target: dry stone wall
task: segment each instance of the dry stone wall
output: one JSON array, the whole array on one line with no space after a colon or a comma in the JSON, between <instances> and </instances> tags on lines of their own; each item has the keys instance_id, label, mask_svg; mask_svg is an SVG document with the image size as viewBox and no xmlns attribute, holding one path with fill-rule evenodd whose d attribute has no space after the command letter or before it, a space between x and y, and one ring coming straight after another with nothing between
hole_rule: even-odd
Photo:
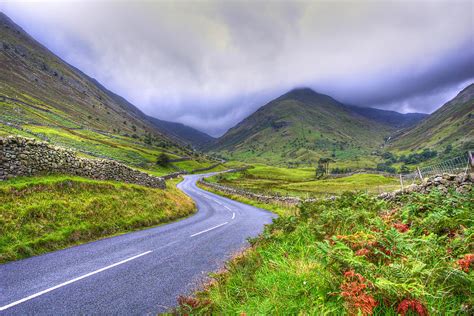
<instances>
[{"instance_id":1,"label":"dry stone wall","mask_svg":"<svg viewBox=\"0 0 474 316\"><path fill-rule=\"evenodd\" d=\"M0 138L0 180L4 180L19 176L27 176L51 174L64 174L81 176L99 180L113 180L142 185L157 188L165 188L166 186L164 179L149 175L112 160L100 159L90 159L79 157L74 151L50 145L48 143L18 136L9 136L4 138Z\"/></svg>"},{"instance_id":2,"label":"dry stone wall","mask_svg":"<svg viewBox=\"0 0 474 316\"><path fill-rule=\"evenodd\" d=\"M421 193L428 193L435 189L444 193L447 193L449 189L453 189L460 193L466 193L472 190L472 185L474 181L473 173L465 172L467 173L455 174L446 174L438 175L425 179L422 183L418 184L413 184L406 187L402 190L398 190L393 192L382 193L379 197L388 200L395 199L399 196L405 194L414 192Z\"/></svg>"},{"instance_id":3,"label":"dry stone wall","mask_svg":"<svg viewBox=\"0 0 474 316\"><path fill-rule=\"evenodd\" d=\"M188 174L201 172L213 169L220 165L222 163L217 163L207 167L203 168L195 169L189 172L187 171L180 171L165 175L163 177L165 180L172 179L176 178L183 175L187 175Z\"/></svg>"},{"instance_id":4,"label":"dry stone wall","mask_svg":"<svg viewBox=\"0 0 474 316\"><path fill-rule=\"evenodd\" d=\"M247 191L218 184L205 181L201 180L200 183L205 186L228 194L237 195L245 197L254 200L264 203L271 203L269 202L277 203L281 203L291 205L296 205L303 201L303 200L298 197L284 196L273 196L260 194ZM306 201L314 201L312 199Z\"/></svg>"}]
</instances>

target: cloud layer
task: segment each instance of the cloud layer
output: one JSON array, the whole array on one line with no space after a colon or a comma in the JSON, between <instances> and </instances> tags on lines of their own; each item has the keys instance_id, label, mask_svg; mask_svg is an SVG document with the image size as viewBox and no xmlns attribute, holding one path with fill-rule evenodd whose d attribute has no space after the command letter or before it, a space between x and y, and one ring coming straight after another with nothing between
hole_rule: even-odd
<instances>
[{"instance_id":1,"label":"cloud layer","mask_svg":"<svg viewBox=\"0 0 474 316\"><path fill-rule=\"evenodd\" d=\"M215 135L219 135L269 100L295 87L307 86L347 103L396 110L402 112L431 112L455 95L463 86L474 80L474 10L472 1L341 1L314 2L214 1L75 2L67 1L7 2L0 5L0 9L32 35L65 60L79 68L136 105L146 113L162 119L182 122Z\"/></svg>"}]
</instances>

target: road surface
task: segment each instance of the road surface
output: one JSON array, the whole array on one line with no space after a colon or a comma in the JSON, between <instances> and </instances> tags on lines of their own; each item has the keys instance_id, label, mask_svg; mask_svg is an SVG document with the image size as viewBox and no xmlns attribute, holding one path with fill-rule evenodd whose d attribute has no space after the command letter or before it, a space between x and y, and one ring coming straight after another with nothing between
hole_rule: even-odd
<instances>
[{"instance_id":1,"label":"road surface","mask_svg":"<svg viewBox=\"0 0 474 316\"><path fill-rule=\"evenodd\" d=\"M49 315L94 314L154 314L163 312L176 305L176 298L182 294L190 294L205 278L209 272L217 270L236 251L246 245L246 239L257 235L262 231L264 224L270 223L274 215L269 212L244 204L224 198L198 188L195 182L204 175L189 175L177 186L195 200L198 210L195 215L180 221L157 227L113 237L26 259L0 265L0 315L45 314Z\"/></svg>"}]
</instances>

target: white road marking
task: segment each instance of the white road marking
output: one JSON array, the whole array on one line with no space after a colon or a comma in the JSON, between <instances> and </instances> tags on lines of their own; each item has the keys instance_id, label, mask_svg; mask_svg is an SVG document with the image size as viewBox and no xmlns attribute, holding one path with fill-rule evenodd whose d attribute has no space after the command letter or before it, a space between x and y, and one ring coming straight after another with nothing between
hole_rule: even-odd
<instances>
[{"instance_id":1,"label":"white road marking","mask_svg":"<svg viewBox=\"0 0 474 316\"><path fill-rule=\"evenodd\" d=\"M147 254L151 253L153 251L147 251L137 255L121 261L116 263L94 271L86 274L52 287L39 292L4 306L0 306L0 311L2 311L24 302L32 299L57 289L78 281L109 269L125 263L132 260L136 259Z\"/></svg>"},{"instance_id":2,"label":"white road marking","mask_svg":"<svg viewBox=\"0 0 474 316\"><path fill-rule=\"evenodd\" d=\"M228 224L228 222L225 222L223 223L210 228L194 234L189 237L194 237L196 236L212 230L222 226Z\"/></svg>"},{"instance_id":3,"label":"white road marking","mask_svg":"<svg viewBox=\"0 0 474 316\"><path fill-rule=\"evenodd\" d=\"M232 219L232 221L235 217L235 212L233 212Z\"/></svg>"},{"instance_id":4,"label":"white road marking","mask_svg":"<svg viewBox=\"0 0 474 316\"><path fill-rule=\"evenodd\" d=\"M231 210L228 206L224 205L224 206L227 210L231 211Z\"/></svg>"}]
</instances>

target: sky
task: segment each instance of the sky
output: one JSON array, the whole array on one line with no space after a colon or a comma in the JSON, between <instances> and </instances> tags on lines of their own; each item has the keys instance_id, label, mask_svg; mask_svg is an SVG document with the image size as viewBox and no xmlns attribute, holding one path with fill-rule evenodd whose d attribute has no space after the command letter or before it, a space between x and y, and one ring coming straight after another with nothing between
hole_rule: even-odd
<instances>
[{"instance_id":1,"label":"sky","mask_svg":"<svg viewBox=\"0 0 474 316\"><path fill-rule=\"evenodd\" d=\"M161 119L181 122L217 137L269 101L296 87L308 87L348 104L407 112L431 113L453 97L463 88L474 81L474 0L341 1L109 1L0 1L0 9L36 39L60 57L100 82L109 89L124 97L147 114Z\"/></svg>"}]
</instances>

